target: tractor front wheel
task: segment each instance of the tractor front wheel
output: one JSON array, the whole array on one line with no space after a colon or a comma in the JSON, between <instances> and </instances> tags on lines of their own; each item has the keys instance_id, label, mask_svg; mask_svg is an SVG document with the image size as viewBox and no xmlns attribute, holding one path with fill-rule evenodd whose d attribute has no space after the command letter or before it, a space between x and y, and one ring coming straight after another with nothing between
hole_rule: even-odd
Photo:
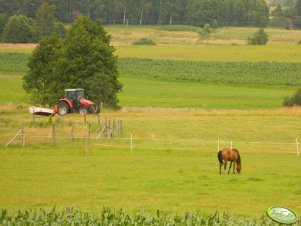
<instances>
[{"instance_id":1,"label":"tractor front wheel","mask_svg":"<svg viewBox=\"0 0 301 226\"><path fill-rule=\"evenodd\" d=\"M58 105L58 114L60 115L64 115L68 113L69 109L69 107L67 103L65 102L60 102Z\"/></svg>"}]
</instances>

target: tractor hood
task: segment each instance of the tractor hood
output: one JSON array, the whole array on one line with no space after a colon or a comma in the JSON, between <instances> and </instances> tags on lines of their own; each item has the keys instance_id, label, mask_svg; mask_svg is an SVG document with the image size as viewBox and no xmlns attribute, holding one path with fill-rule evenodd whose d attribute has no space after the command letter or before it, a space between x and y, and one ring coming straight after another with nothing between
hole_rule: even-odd
<instances>
[{"instance_id":1,"label":"tractor hood","mask_svg":"<svg viewBox=\"0 0 301 226\"><path fill-rule=\"evenodd\" d=\"M92 101L82 98L80 100L80 105L87 106L88 107L94 104Z\"/></svg>"}]
</instances>

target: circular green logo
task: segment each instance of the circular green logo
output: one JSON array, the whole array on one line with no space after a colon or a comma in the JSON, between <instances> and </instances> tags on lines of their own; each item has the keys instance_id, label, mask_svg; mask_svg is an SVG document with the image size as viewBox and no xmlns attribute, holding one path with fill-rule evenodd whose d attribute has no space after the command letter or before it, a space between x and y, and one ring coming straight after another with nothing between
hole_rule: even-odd
<instances>
[{"instance_id":1,"label":"circular green logo","mask_svg":"<svg viewBox=\"0 0 301 226\"><path fill-rule=\"evenodd\" d=\"M298 217L296 213L292 210L284 207L270 207L267 211L267 215L273 220L278 223L283 224L293 224L297 222L298 221Z\"/></svg>"}]
</instances>

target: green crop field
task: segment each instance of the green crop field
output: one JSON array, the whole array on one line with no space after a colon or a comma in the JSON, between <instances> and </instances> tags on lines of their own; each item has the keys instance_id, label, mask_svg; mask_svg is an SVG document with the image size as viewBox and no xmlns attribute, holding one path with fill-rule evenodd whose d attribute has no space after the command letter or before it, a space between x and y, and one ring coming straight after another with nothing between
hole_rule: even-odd
<instances>
[{"instance_id":1,"label":"green crop field","mask_svg":"<svg viewBox=\"0 0 301 226\"><path fill-rule=\"evenodd\" d=\"M120 79L124 86L123 91L119 94L120 106L139 107L182 107L219 109L226 109L237 108L242 109L273 108L280 107L285 96L290 96L297 88L295 87L301 84L298 78L300 67L300 63L266 62L221 62L183 61L144 59L120 58L119 63ZM7 95L1 95L0 99L0 103L7 103L12 102L19 104L28 100L28 98L22 88L22 74L26 73L29 54L23 53L0 53L0 67L2 71L1 78L3 82L0 85L2 93ZM268 88L269 92L265 92Z\"/></svg>"},{"instance_id":2,"label":"green crop field","mask_svg":"<svg viewBox=\"0 0 301 226\"><path fill-rule=\"evenodd\" d=\"M0 225L9 225L13 222L53 222L59 224L90 222L113 222L121 224L128 222L146 225L150 222L161 224L168 222L172 225L199 223L210 225L274 225L264 214L270 206L284 206L294 209L300 216L301 159L296 142L301 140L301 111L299 107L281 108L283 98L293 94L300 85L301 48L289 39L276 45L277 34L288 31L268 30L274 42L267 46L221 45L191 45L197 30L193 27L145 27L145 33L138 27L129 27L127 32L120 32L124 27L112 26L107 28L113 36L113 42L121 44L116 47L116 53L119 57L118 65L123 89L118 95L122 109L118 111L105 109L100 113L101 126L105 120L123 120L123 134L112 139L96 138L100 130L96 115L87 115L88 124L84 124L82 116L75 114L50 118L37 117L32 123L32 116L28 113L29 97L22 88L22 77L27 71L27 63L34 45L0 45L0 179L1 183L0 202ZM219 174L217 148L230 147L231 144L240 151L242 159L242 171L240 175ZM223 29L229 36L217 32L207 40L226 40L242 39L254 30L246 29L239 38L239 31ZM154 38L161 46L125 46L141 36ZM7 148L3 147L23 127L25 132L25 148L20 145L20 134ZM52 122L55 126L55 145L52 139ZM298 36L298 31L289 34ZM189 34L185 40L183 34ZM177 45L182 42L187 45Z\"/></svg>"}]
</instances>

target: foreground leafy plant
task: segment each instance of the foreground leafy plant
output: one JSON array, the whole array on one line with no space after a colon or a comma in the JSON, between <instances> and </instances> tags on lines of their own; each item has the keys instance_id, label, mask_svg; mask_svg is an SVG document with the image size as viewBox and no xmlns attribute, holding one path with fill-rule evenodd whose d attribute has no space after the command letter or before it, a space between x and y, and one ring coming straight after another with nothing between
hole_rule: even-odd
<instances>
[{"instance_id":1,"label":"foreground leafy plant","mask_svg":"<svg viewBox=\"0 0 301 226\"><path fill-rule=\"evenodd\" d=\"M64 211L58 211L54 208L49 210L42 209L20 210L15 213L10 213L5 209L1 209L0 214L0 224L5 226L6 225L213 225L225 226L228 225L275 225L267 216L263 216L259 219L250 219L240 216L232 216L226 213L220 214L218 212L208 215L200 214L199 212L193 213L188 212L183 216L177 216L179 215L172 216L167 213L158 210L156 216L143 213L137 213L131 216L122 210L115 210L108 208L103 208L99 216L93 213L82 212L78 210L71 208Z\"/></svg>"}]
</instances>

